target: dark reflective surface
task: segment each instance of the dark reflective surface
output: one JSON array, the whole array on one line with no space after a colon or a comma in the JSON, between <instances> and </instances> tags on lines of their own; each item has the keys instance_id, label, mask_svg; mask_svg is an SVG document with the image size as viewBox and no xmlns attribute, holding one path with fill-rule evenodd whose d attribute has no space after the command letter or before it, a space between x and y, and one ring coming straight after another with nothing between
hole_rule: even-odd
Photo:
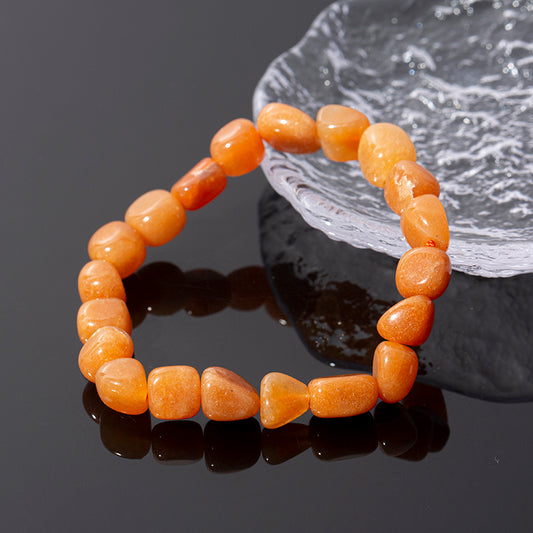
<instances>
[{"instance_id":1,"label":"dark reflective surface","mask_svg":"<svg viewBox=\"0 0 533 533\"><path fill-rule=\"evenodd\" d=\"M253 88L270 60L297 40L326 1L216 2L76 2L0 1L0 117L0 190L2 361L2 436L0 440L2 529L16 532L217 531L448 531L530 532L530 489L533 403L491 403L446 390L407 398L399 418L376 411L362 448L356 449L355 425L345 433L355 437L347 444L328 427L319 427L321 438L308 429L315 424L308 415L276 433L258 431L256 421L238 443L199 416L188 425L115 417L94 401L76 365L80 346L74 323L77 309L76 277L87 258L88 237L105 222L122 219L129 204L148 189L166 188L208 153L210 137L224 123L238 116L250 117ZM275 296L243 302L240 296L247 286L263 287L261 243L257 209L266 183L259 171L229 181L227 189L212 205L189 215L184 232L171 244L149 250L145 270L128 280L129 305L133 309L135 353L147 369L168 364L221 365L236 371L257 387L265 373L279 370L306 382L315 377L343 372L310 355L294 327L287 327L277 302L301 301L297 277ZM457 277L437 311L437 340L422 351L427 380L437 378L441 369L457 368L456 382L461 385L475 363L491 365L496 355L511 391L527 377L500 355L527 360L530 352L517 350L530 335L527 279L509 280L509 288L494 295L491 280L466 285ZM231 299L218 276L200 278L211 283L215 307L197 303L186 310L189 296L180 292L184 278L199 269L217 273L230 283ZM372 258L366 270L376 276L366 285L356 282L375 301L395 300L392 275ZM371 341L373 312L357 305L363 350ZM323 248L313 246L304 253L295 268L322 264ZM337 304L328 293L320 302L321 315L338 321ZM348 291L347 310L366 295L341 284L342 292ZM316 448L340 460L327 461L316 458ZM341 263L341 249L330 260L330 269ZM501 334L513 321L520 327L507 336ZM211 449L207 467L206 433ZM411 420L418 432L414 444ZM232 453L242 445L242 458ZM505 293L517 303L508 306Z\"/></svg>"},{"instance_id":2,"label":"dark reflective surface","mask_svg":"<svg viewBox=\"0 0 533 533\"><path fill-rule=\"evenodd\" d=\"M329 239L321 232L310 228L283 198L267 189L261 200L260 213L261 241L265 267L284 311L310 352L319 359L342 368L369 369L374 349L381 340L374 326L382 313L401 299L395 287L396 260L372 251L356 249ZM533 397L533 327L533 274L500 279L485 279L454 272L447 292L435 302L436 312L435 323L429 340L416 350L420 360L419 379L438 386L473 396L494 401L531 401Z\"/></svg>"}]
</instances>

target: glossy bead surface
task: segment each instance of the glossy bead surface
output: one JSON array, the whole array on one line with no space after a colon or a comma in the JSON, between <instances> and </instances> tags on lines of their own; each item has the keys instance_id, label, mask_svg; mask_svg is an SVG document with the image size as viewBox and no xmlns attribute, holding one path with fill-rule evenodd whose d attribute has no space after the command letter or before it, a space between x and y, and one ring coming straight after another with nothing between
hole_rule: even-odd
<instances>
[{"instance_id":1,"label":"glossy bead surface","mask_svg":"<svg viewBox=\"0 0 533 533\"><path fill-rule=\"evenodd\" d=\"M260 135L266 142L276 149L285 152L302 154L315 152L320 149L320 141L317 134L316 123L311 117L302 111L290 105L279 103L270 103L265 106L258 115L257 122L257 127Z\"/></svg>"},{"instance_id":2,"label":"glossy bead surface","mask_svg":"<svg viewBox=\"0 0 533 533\"><path fill-rule=\"evenodd\" d=\"M220 166L225 174L232 177L242 175L252 171L259 166L264 156L264 146L263 141L253 123L249 120L240 118L232 121L221 128L214 136L211 142L210 149L212 159Z\"/></svg>"},{"instance_id":3,"label":"glossy bead surface","mask_svg":"<svg viewBox=\"0 0 533 533\"><path fill-rule=\"evenodd\" d=\"M411 389L415 381L418 370L418 359L415 352L407 346L395 342L385 341L378 345L374 353L373 364L373 375L377 382L379 398L386 403L395 403L404 399Z\"/></svg>"},{"instance_id":4,"label":"glossy bead surface","mask_svg":"<svg viewBox=\"0 0 533 533\"><path fill-rule=\"evenodd\" d=\"M127 307L124 301L117 298L107 298L91 300L82 304L79 309L77 317L77 327L80 340L84 343L88 340L95 331L105 326L114 326L125 331L126 333L131 334L132 328L131 318Z\"/></svg>"},{"instance_id":5,"label":"glossy bead surface","mask_svg":"<svg viewBox=\"0 0 533 533\"><path fill-rule=\"evenodd\" d=\"M132 357L134 349L133 341L127 332L114 326L104 326L93 333L89 338L80 351L78 361L79 367L85 378L94 383L98 369L105 363L114 359Z\"/></svg>"},{"instance_id":6,"label":"glossy bead surface","mask_svg":"<svg viewBox=\"0 0 533 533\"><path fill-rule=\"evenodd\" d=\"M108 362L101 366L96 375L96 385L98 394L103 402L110 408L121 413L132 415L136 415L144 413L148 407L146 374L142 365L138 360L131 358L120 358Z\"/></svg>"},{"instance_id":7,"label":"glossy bead surface","mask_svg":"<svg viewBox=\"0 0 533 533\"><path fill-rule=\"evenodd\" d=\"M89 262L82 267L78 277L78 289L81 301L84 302L98 298L118 298L126 301L126 293L120 275L117 270L111 263L101 260L97 260Z\"/></svg>"},{"instance_id":8,"label":"glossy bead surface","mask_svg":"<svg viewBox=\"0 0 533 533\"><path fill-rule=\"evenodd\" d=\"M199 412L201 404L200 385L200 376L195 368L188 366L166 366L153 369L148 376L148 391L149 407L153 416L159 419L174 420L184 419L193 417Z\"/></svg>"},{"instance_id":9,"label":"glossy bead surface","mask_svg":"<svg viewBox=\"0 0 533 533\"><path fill-rule=\"evenodd\" d=\"M259 395L252 385L232 371L219 367L210 367L203 371L201 378L201 396L202 410L207 418L217 421L231 421L242 420L256 415L260 407Z\"/></svg>"},{"instance_id":10,"label":"glossy bead surface","mask_svg":"<svg viewBox=\"0 0 533 533\"><path fill-rule=\"evenodd\" d=\"M370 123L367 117L362 113L349 107L340 105L326 105L319 110L316 121L318 138L319 137L324 154L330 159L334 161L341 162L352 160L357 160L360 139L365 129L369 127Z\"/></svg>"},{"instance_id":11,"label":"glossy bead surface","mask_svg":"<svg viewBox=\"0 0 533 533\"><path fill-rule=\"evenodd\" d=\"M264 376L261 382L260 395L260 410L261 422L263 426L269 429L274 429L282 426L294 420L307 411L309 407L309 395L307 386L303 383L285 374L273 372Z\"/></svg>"},{"instance_id":12,"label":"glossy bead surface","mask_svg":"<svg viewBox=\"0 0 533 533\"><path fill-rule=\"evenodd\" d=\"M89 256L93 260L101 259L107 261L113 265L119 273L121 278L126 278L135 272L142 264L146 256L146 247L142 238L137 232L124 222L118 221L114 221L103 226L93 234L89 242L88 247Z\"/></svg>"},{"instance_id":13,"label":"glossy bead surface","mask_svg":"<svg viewBox=\"0 0 533 533\"><path fill-rule=\"evenodd\" d=\"M400 161L394 165L387 179L384 192L384 196L387 203L392 210L400 215L414 197L420 196L426 194L431 194L438 197L440 193L440 186L436 178L426 169L413 161Z\"/></svg>"},{"instance_id":14,"label":"glossy bead surface","mask_svg":"<svg viewBox=\"0 0 533 533\"><path fill-rule=\"evenodd\" d=\"M449 229L446 214L441 202L435 195L423 195L414 198L404 210L401 216L401 230L407 241L411 247L434 246L444 251L448 250L449 240Z\"/></svg>"},{"instance_id":15,"label":"glossy bead surface","mask_svg":"<svg viewBox=\"0 0 533 533\"><path fill-rule=\"evenodd\" d=\"M191 211L197 210L203 207L219 195L225 188L227 184L227 176L218 164L212 158L204 158L187 173L175 183L171 190L172 195L176 198L186 210Z\"/></svg>"},{"instance_id":16,"label":"glossy bead surface","mask_svg":"<svg viewBox=\"0 0 533 533\"><path fill-rule=\"evenodd\" d=\"M400 161L405 160L416 161L416 153L414 145L405 131L396 125L388 123L378 123L370 126L362 134L359 146L358 157L362 173L369 182L378 187L384 188L388 177L394 165Z\"/></svg>"},{"instance_id":17,"label":"glossy bead surface","mask_svg":"<svg viewBox=\"0 0 533 533\"><path fill-rule=\"evenodd\" d=\"M133 202L127 210L125 216L126 223L140 234L146 245L153 247L165 244L171 240L180 233L184 226L186 221L186 212L181 204L170 192L163 190L153 190L146 193Z\"/></svg>"},{"instance_id":18,"label":"glossy bead surface","mask_svg":"<svg viewBox=\"0 0 533 533\"><path fill-rule=\"evenodd\" d=\"M446 253L439 248L424 246L425 247L413 248L404 254L399 261L397 266L395 279L397 288L401 295L405 298L417 295L423 295L433 300L441 296L445 291L450 281L452 269L449 257Z\"/></svg>"},{"instance_id":19,"label":"glossy bead surface","mask_svg":"<svg viewBox=\"0 0 533 533\"><path fill-rule=\"evenodd\" d=\"M378 398L378 390L376 381L373 377L365 374L353 374L313 379L308 385L311 411L316 417L327 418L346 417L358 415L369 411L376 405Z\"/></svg>"},{"instance_id":20,"label":"glossy bead surface","mask_svg":"<svg viewBox=\"0 0 533 533\"><path fill-rule=\"evenodd\" d=\"M434 319L434 306L432 300L425 296L417 295L403 300L393 306L384 313L379 320L377 326L378 332L384 339L401 344L412 346L418 346L424 343L430 335Z\"/></svg>"}]
</instances>

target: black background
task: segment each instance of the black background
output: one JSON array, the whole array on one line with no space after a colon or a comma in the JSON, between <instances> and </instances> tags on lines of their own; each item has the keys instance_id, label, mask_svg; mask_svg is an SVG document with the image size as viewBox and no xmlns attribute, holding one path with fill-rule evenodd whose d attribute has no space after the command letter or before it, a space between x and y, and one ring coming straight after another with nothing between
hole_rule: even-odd
<instances>
[{"instance_id":1,"label":"black background","mask_svg":"<svg viewBox=\"0 0 533 533\"><path fill-rule=\"evenodd\" d=\"M208 152L209 139L225 123L238 116L250 117L253 88L272 59L297 42L327 1L288 2L280 0L265 2L205 0L201 2L136 2L4 1L0 3L0 130L1 208L2 428L0 522L5 531L419 531L530 531L530 484L533 437L531 404L496 404L445 392L451 436L442 451L415 462L388 457L378 449L371 454L341 461L321 461L309 450L277 467L260 459L250 468L227 474L213 473L202 461L186 466L161 464L149 454L139 461L113 455L101 442L99 428L85 412L81 397L86 384L77 367L79 344L74 321L79 302L75 283L80 267L87 261L86 244L91 234L107 221L121 219L130 202L148 189L168 187ZM305 380L335 372L308 355L292 328L280 325L261 308L248 314L230 309L199 319L182 312L169 316L148 316L134 332L137 355L148 369L165 364L192 364L200 370L213 364L232 368L257 387L263 374L276 369ZM256 207L266 182L260 170L231 180L224 195L200 212L191 214L185 231L173 243L150 251L146 262L169 261L184 271L205 267L226 275L242 266L261 265Z\"/></svg>"}]
</instances>

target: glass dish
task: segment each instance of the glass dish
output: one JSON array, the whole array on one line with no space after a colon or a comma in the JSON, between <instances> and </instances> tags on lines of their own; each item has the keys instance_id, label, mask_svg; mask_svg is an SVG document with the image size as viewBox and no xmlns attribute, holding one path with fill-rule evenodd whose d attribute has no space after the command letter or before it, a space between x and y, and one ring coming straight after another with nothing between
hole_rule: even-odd
<instances>
[{"instance_id":1,"label":"glass dish","mask_svg":"<svg viewBox=\"0 0 533 533\"><path fill-rule=\"evenodd\" d=\"M441 199L448 215L451 236L449 252L455 270L488 277L503 277L533 271L533 42L533 1L449 1L444 2L376 0L350 0L335 3L322 12L299 43L276 59L267 69L254 94L254 115L270 101L279 101L296 106L313 116L324 104L337 103L352 106L364 112L372 122L393 122L408 131L417 149L418 162L430 170L441 183ZM399 257L409 248L401 234L398 216L388 209L382 195L362 177L357 162L333 163L320 152L304 156L281 153L268 148L262 167L273 188L287 199L311 226L318 228L334 239Z\"/></svg>"}]
</instances>

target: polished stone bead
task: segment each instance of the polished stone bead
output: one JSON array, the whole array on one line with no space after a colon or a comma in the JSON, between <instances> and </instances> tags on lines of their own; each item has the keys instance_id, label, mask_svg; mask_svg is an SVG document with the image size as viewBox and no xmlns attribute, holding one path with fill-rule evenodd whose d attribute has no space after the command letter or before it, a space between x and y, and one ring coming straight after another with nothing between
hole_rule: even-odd
<instances>
[{"instance_id":1,"label":"polished stone bead","mask_svg":"<svg viewBox=\"0 0 533 533\"><path fill-rule=\"evenodd\" d=\"M316 123L311 117L302 111L292 106L281 103L270 103L265 106L258 115L257 122L257 127L260 135L265 141L279 151L302 154L315 152L320 149L320 141L317 134Z\"/></svg>"},{"instance_id":2,"label":"polished stone bead","mask_svg":"<svg viewBox=\"0 0 533 533\"><path fill-rule=\"evenodd\" d=\"M181 204L170 192L163 190L153 190L144 194L132 203L125 213L125 222L140 234L146 245L153 247L165 244L178 235L184 227L186 220L186 214L185 210Z\"/></svg>"},{"instance_id":3,"label":"polished stone bead","mask_svg":"<svg viewBox=\"0 0 533 533\"><path fill-rule=\"evenodd\" d=\"M415 352L407 346L395 342L383 341L375 349L373 361L373 375L377 382L379 398L386 403L395 403L404 399L410 391L415 381L418 370L418 359Z\"/></svg>"},{"instance_id":4,"label":"polished stone bead","mask_svg":"<svg viewBox=\"0 0 533 533\"><path fill-rule=\"evenodd\" d=\"M156 419L176 420L192 418L199 412L201 404L200 385L200 376L195 368L188 366L175 366L155 367L148 376L148 398L150 411Z\"/></svg>"},{"instance_id":5,"label":"polished stone bead","mask_svg":"<svg viewBox=\"0 0 533 533\"><path fill-rule=\"evenodd\" d=\"M105 363L113 359L133 357L134 347L133 342L128 332L113 326L104 326L95 331L89 338L80 351L78 361L79 367L82 373L89 381L94 382L98 369Z\"/></svg>"},{"instance_id":6,"label":"polished stone bead","mask_svg":"<svg viewBox=\"0 0 533 533\"><path fill-rule=\"evenodd\" d=\"M122 280L117 270L111 263L101 260L95 260L87 263L83 266L78 277L78 289L81 301L84 302L98 298L118 298L126 301L126 294Z\"/></svg>"},{"instance_id":7,"label":"polished stone bead","mask_svg":"<svg viewBox=\"0 0 533 533\"><path fill-rule=\"evenodd\" d=\"M138 360L131 358L120 358L108 362L101 366L96 375L96 385L98 393L103 402L111 409L125 414L136 415L144 413L148 408L148 391L145 371L143 366Z\"/></svg>"},{"instance_id":8,"label":"polished stone bead","mask_svg":"<svg viewBox=\"0 0 533 533\"><path fill-rule=\"evenodd\" d=\"M285 374L273 372L264 376L261 382L260 395L260 403L261 422L265 428L274 429L280 427L292 421L300 416L308 410L309 406L309 395L307 386L303 383Z\"/></svg>"},{"instance_id":9,"label":"polished stone bead","mask_svg":"<svg viewBox=\"0 0 533 533\"><path fill-rule=\"evenodd\" d=\"M114 221L105 225L95 232L91 238L88 245L88 250L90 258L94 260L101 259L109 262L116 268L119 273L121 278L126 278L135 272L142 264L146 256L146 247L142 238L137 232L124 222L120 221Z\"/></svg>"},{"instance_id":10,"label":"polished stone bead","mask_svg":"<svg viewBox=\"0 0 533 533\"><path fill-rule=\"evenodd\" d=\"M105 326L114 326L125 331L126 333L131 334L132 330L131 318L127 307L124 301L117 298L94 299L84 303L80 306L77 317L77 327L80 340L84 343L88 340L95 331Z\"/></svg>"},{"instance_id":11,"label":"polished stone bead","mask_svg":"<svg viewBox=\"0 0 533 533\"><path fill-rule=\"evenodd\" d=\"M259 166L264 156L264 146L263 141L253 123L249 120L240 118L232 121L221 128L214 136L211 142L210 149L212 159L219 165L227 176L233 177L242 175L252 171Z\"/></svg>"},{"instance_id":12,"label":"polished stone bead","mask_svg":"<svg viewBox=\"0 0 533 533\"><path fill-rule=\"evenodd\" d=\"M248 418L257 414L260 407L259 395L252 385L232 371L219 367L209 367L202 373L201 382L201 398L202 410L207 418L217 421L234 421Z\"/></svg>"},{"instance_id":13,"label":"polished stone bead","mask_svg":"<svg viewBox=\"0 0 533 533\"><path fill-rule=\"evenodd\" d=\"M358 153L358 157L362 173L369 182L378 187L384 188L388 177L394 165L400 161L405 160L416 161L416 153L414 145L405 131L396 125L388 123L378 123L370 126L364 131L361 137Z\"/></svg>"},{"instance_id":14,"label":"polished stone bead","mask_svg":"<svg viewBox=\"0 0 533 533\"><path fill-rule=\"evenodd\" d=\"M324 154L333 161L342 162L353 160L357 160L360 139L365 129L369 127L370 123L367 117L362 113L349 107L340 105L326 105L319 110L316 121L317 127L317 132Z\"/></svg>"},{"instance_id":15,"label":"polished stone bead","mask_svg":"<svg viewBox=\"0 0 533 533\"><path fill-rule=\"evenodd\" d=\"M404 160L395 164L387 178L384 193L385 200L391 209L396 213L400 215L413 198L426 194L431 194L438 197L440 193L440 187L436 178L426 169L414 161Z\"/></svg>"},{"instance_id":16,"label":"polished stone bead","mask_svg":"<svg viewBox=\"0 0 533 533\"><path fill-rule=\"evenodd\" d=\"M191 211L197 210L203 207L217 197L225 188L227 184L227 176L218 164L212 158L204 158L187 173L175 183L171 190L172 195L176 198L186 210Z\"/></svg>"},{"instance_id":17,"label":"polished stone bead","mask_svg":"<svg viewBox=\"0 0 533 533\"><path fill-rule=\"evenodd\" d=\"M353 374L313 379L308 385L310 401L310 410L315 416L324 418L347 417L358 415L369 411L376 405L378 398L378 390L376 381L372 376L364 374Z\"/></svg>"},{"instance_id":18,"label":"polished stone bead","mask_svg":"<svg viewBox=\"0 0 533 533\"><path fill-rule=\"evenodd\" d=\"M425 296L417 295L400 301L385 312L378 321L377 328L379 333L384 339L401 344L412 346L418 346L424 343L430 335L434 319L434 306L432 300Z\"/></svg>"},{"instance_id":19,"label":"polished stone bead","mask_svg":"<svg viewBox=\"0 0 533 533\"><path fill-rule=\"evenodd\" d=\"M446 214L441 202L435 195L423 195L414 198L404 210L401 216L401 230L407 241L411 247L420 247L427 246L436 247L444 251L448 250L449 240L449 229Z\"/></svg>"},{"instance_id":20,"label":"polished stone bead","mask_svg":"<svg viewBox=\"0 0 533 533\"><path fill-rule=\"evenodd\" d=\"M423 295L433 300L439 298L445 291L450 281L452 269L449 257L446 253L439 248L425 246L423 247L413 248L404 254L398 263L395 276L396 286L401 295L405 298L417 295Z\"/></svg>"}]
</instances>

